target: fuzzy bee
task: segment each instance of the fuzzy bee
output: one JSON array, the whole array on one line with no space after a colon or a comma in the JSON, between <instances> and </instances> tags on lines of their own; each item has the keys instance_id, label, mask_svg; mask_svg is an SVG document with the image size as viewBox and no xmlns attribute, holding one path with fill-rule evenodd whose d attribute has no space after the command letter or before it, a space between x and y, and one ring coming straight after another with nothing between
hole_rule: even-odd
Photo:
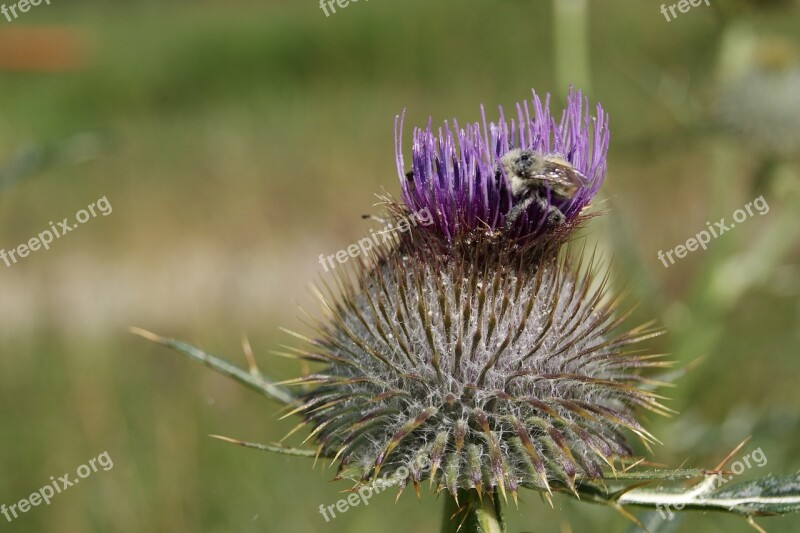
<instances>
[{"instance_id":1,"label":"fuzzy bee","mask_svg":"<svg viewBox=\"0 0 800 533\"><path fill-rule=\"evenodd\" d=\"M511 228L520 215L535 202L545 213L548 225L555 226L565 223L565 215L556 205L573 198L578 189L588 184L588 179L561 156L554 154L542 155L531 150L513 149L501 157L500 161L511 188L511 192L516 202L506 216L506 227Z\"/></svg>"}]
</instances>

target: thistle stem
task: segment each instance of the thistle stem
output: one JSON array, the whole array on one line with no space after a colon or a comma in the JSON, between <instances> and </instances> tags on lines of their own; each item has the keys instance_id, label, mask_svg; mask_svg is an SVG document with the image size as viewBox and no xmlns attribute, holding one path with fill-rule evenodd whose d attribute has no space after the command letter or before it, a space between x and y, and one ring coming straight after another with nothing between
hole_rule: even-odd
<instances>
[{"instance_id":1,"label":"thistle stem","mask_svg":"<svg viewBox=\"0 0 800 533\"><path fill-rule=\"evenodd\" d=\"M554 25L554 40L556 79L560 90L567 92L571 86L579 87L586 93L591 93L589 59L590 59L589 28L590 13L588 0L556 0L553 5L554 13L553 21Z\"/></svg>"},{"instance_id":2,"label":"thistle stem","mask_svg":"<svg viewBox=\"0 0 800 533\"><path fill-rule=\"evenodd\" d=\"M502 505L498 497L491 498L487 496L481 499L476 490L458 490L458 501L448 494L446 498L441 533L505 533L506 529L502 513Z\"/></svg>"}]
</instances>

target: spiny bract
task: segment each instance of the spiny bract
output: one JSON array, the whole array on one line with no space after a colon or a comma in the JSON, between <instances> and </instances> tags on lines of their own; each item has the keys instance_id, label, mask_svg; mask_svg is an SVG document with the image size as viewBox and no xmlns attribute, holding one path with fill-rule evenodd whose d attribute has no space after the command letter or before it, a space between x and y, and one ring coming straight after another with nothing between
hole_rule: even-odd
<instances>
[{"instance_id":1,"label":"spiny bract","mask_svg":"<svg viewBox=\"0 0 800 533\"><path fill-rule=\"evenodd\" d=\"M595 261L559 248L581 219L578 209L568 209L567 224L533 239L502 231L500 223L484 220L446 214L456 206L467 212L476 203L463 195L463 189L440 187L424 206L409 200L409 194L426 197L420 180L415 191L405 190L406 206L387 200L389 216L395 222L425 207L438 215L439 225L413 227L336 279L337 287L322 296L327 312L310 350L299 350L303 357L325 363L324 369L295 381L309 386L296 409L311 427L321 455L340 461L339 475L360 484L406 471L399 487L427 480L439 490L477 489L479 493L516 493L521 485L544 491L574 489L580 479L602 477L603 466L633 455L623 433L630 430L646 442L655 440L633 417L637 407L664 412L641 369L664 364L630 345L657 333L647 325L619 333L623 317L614 316L617 300L609 294L608 275L600 275ZM590 141L588 126L566 143L585 165L595 184L603 178L606 142L595 142L603 154L587 152ZM435 171L443 148L435 143L427 154ZM467 176L470 168L460 168L461 157L453 156L453 175ZM513 134L501 144L506 149L518 148L522 141ZM592 197L587 192L575 201L584 206ZM416 152L415 169L423 165L421 152ZM488 146L488 139L470 141Z\"/></svg>"}]
</instances>

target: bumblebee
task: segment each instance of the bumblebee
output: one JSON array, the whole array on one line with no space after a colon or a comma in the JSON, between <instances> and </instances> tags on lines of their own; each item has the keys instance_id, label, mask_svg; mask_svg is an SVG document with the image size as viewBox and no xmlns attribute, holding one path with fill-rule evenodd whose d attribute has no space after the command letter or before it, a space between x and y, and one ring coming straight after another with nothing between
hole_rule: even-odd
<instances>
[{"instance_id":1,"label":"bumblebee","mask_svg":"<svg viewBox=\"0 0 800 533\"><path fill-rule=\"evenodd\" d=\"M562 225L565 221L564 213L554 204L560 204L573 198L579 189L588 185L588 179L561 156L557 154L543 155L528 149L513 149L500 158L500 163L509 183L515 203L506 216L506 227L511 228L521 214L533 204L537 204L546 214L547 223L552 226Z\"/></svg>"}]
</instances>

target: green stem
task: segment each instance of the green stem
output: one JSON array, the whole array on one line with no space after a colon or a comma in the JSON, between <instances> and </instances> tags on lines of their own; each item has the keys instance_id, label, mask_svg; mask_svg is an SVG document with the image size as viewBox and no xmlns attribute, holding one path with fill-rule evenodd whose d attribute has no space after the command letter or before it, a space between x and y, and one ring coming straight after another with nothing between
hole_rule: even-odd
<instances>
[{"instance_id":1,"label":"green stem","mask_svg":"<svg viewBox=\"0 0 800 533\"><path fill-rule=\"evenodd\" d=\"M446 498L443 518L442 533L505 533L506 528L502 513L502 506L498 497L490 498L486 494L481 500L476 490L458 490L458 501L448 494Z\"/></svg>"},{"instance_id":2,"label":"green stem","mask_svg":"<svg viewBox=\"0 0 800 533\"><path fill-rule=\"evenodd\" d=\"M587 94L591 94L589 59L590 46L589 41L589 0L554 0L554 40L556 79L560 92L564 95L571 85Z\"/></svg>"}]
</instances>

